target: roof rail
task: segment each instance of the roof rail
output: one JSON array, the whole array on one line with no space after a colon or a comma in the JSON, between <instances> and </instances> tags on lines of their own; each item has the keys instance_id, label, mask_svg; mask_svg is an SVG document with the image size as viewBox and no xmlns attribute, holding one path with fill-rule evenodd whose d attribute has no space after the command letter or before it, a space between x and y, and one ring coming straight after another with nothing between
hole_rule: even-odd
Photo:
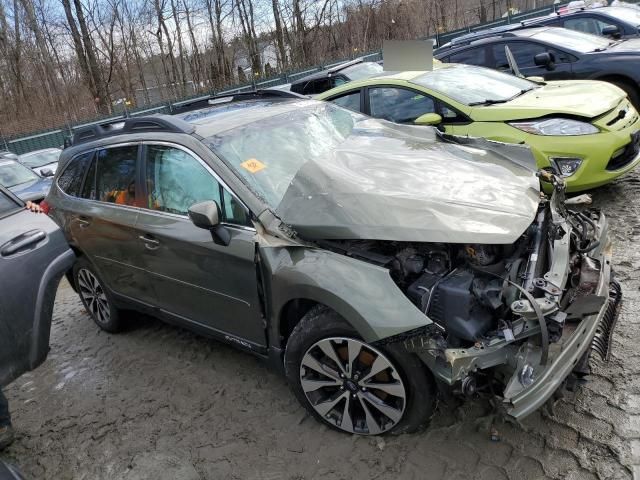
<instances>
[{"instance_id":1,"label":"roof rail","mask_svg":"<svg viewBox=\"0 0 640 480\"><path fill-rule=\"evenodd\" d=\"M72 146L111 136L130 133L151 132L161 132L184 133L189 134L195 132L195 127L187 122L180 119L167 115L155 115L153 116L128 118L113 120L81 127L77 128L74 132L69 142L65 142L65 147Z\"/></svg>"},{"instance_id":2,"label":"roof rail","mask_svg":"<svg viewBox=\"0 0 640 480\"><path fill-rule=\"evenodd\" d=\"M278 98L308 98L293 92L284 90L266 89L259 89L248 92L224 93L213 95L205 96L185 101L172 104L172 114L178 114L209 107L215 104L216 100L228 100L228 102L251 99Z\"/></svg>"}]
</instances>

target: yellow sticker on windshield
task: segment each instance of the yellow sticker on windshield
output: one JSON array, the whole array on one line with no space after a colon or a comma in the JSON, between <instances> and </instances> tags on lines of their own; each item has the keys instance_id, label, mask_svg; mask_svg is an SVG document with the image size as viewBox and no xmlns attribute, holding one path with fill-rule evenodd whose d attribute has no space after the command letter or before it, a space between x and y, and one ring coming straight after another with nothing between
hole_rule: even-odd
<instances>
[{"instance_id":1,"label":"yellow sticker on windshield","mask_svg":"<svg viewBox=\"0 0 640 480\"><path fill-rule=\"evenodd\" d=\"M266 165L254 158L251 158L240 164L240 166L252 173L256 173L266 168Z\"/></svg>"}]
</instances>

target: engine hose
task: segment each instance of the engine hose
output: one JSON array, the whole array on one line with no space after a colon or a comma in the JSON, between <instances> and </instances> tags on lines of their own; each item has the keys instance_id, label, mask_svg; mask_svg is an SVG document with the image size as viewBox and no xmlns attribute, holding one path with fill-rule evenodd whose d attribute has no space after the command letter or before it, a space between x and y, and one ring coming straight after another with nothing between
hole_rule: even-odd
<instances>
[{"instance_id":1,"label":"engine hose","mask_svg":"<svg viewBox=\"0 0 640 480\"><path fill-rule=\"evenodd\" d=\"M488 272L486 273L494 276L513 286L521 292L530 303L536 315L540 325L541 335L541 348L540 365L545 367L548 359L549 343L549 334L545 319L542 311L532 295L519 285L506 278L499 275Z\"/></svg>"},{"instance_id":2,"label":"engine hose","mask_svg":"<svg viewBox=\"0 0 640 480\"><path fill-rule=\"evenodd\" d=\"M585 221L590 224L593 229L594 235L597 231L597 227L594 221L582 212L578 212L578 216Z\"/></svg>"},{"instance_id":3,"label":"engine hose","mask_svg":"<svg viewBox=\"0 0 640 480\"><path fill-rule=\"evenodd\" d=\"M592 243L591 243L584 248L578 248L575 250L579 253L587 253L591 251L600 245L600 241L596 241Z\"/></svg>"}]
</instances>

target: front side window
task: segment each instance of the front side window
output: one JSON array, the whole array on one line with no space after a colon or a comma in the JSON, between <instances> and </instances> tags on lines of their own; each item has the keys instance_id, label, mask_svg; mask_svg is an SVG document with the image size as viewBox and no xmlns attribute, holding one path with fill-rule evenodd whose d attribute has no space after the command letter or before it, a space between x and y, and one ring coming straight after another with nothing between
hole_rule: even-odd
<instances>
[{"instance_id":1,"label":"front side window","mask_svg":"<svg viewBox=\"0 0 640 480\"><path fill-rule=\"evenodd\" d=\"M100 201L122 205L139 206L139 199L136 198L136 167L138 151L138 145L114 147L97 151L96 176L96 198Z\"/></svg>"},{"instance_id":2,"label":"front side window","mask_svg":"<svg viewBox=\"0 0 640 480\"><path fill-rule=\"evenodd\" d=\"M607 23L603 21L593 17L583 17L581 18L569 19L564 22L564 27L573 30L589 34L596 35L602 35L602 31L605 27L610 26L614 26L614 23Z\"/></svg>"},{"instance_id":3,"label":"front side window","mask_svg":"<svg viewBox=\"0 0 640 480\"><path fill-rule=\"evenodd\" d=\"M411 123L423 114L435 112L435 105L433 99L415 91L400 88L390 87L378 87L369 89L370 114L376 118L381 118L398 123Z\"/></svg>"},{"instance_id":4,"label":"front side window","mask_svg":"<svg viewBox=\"0 0 640 480\"><path fill-rule=\"evenodd\" d=\"M475 65L486 66L486 50L483 46L479 48L473 48L462 51L451 55L448 61L451 63L458 63Z\"/></svg>"},{"instance_id":5,"label":"front side window","mask_svg":"<svg viewBox=\"0 0 640 480\"><path fill-rule=\"evenodd\" d=\"M71 159L60 176L57 178L58 185L62 191L68 195L76 197L80 196L80 191L85 172L95 152L91 151L75 157Z\"/></svg>"},{"instance_id":6,"label":"front side window","mask_svg":"<svg viewBox=\"0 0 640 480\"><path fill-rule=\"evenodd\" d=\"M493 45L493 50L494 58L496 63L495 68L502 69L509 69L509 66L506 55L505 46L508 46L514 57L519 68L531 68L536 67L534 60L535 55L542 53L549 52L552 58L555 63L567 63L571 61L571 56L555 49L548 48L544 45L532 42L513 42L508 44L502 43Z\"/></svg>"},{"instance_id":7,"label":"front side window","mask_svg":"<svg viewBox=\"0 0 640 480\"><path fill-rule=\"evenodd\" d=\"M354 111L359 112L360 110L360 90L345 94L334 98L330 100L332 102L344 108Z\"/></svg>"},{"instance_id":8,"label":"front side window","mask_svg":"<svg viewBox=\"0 0 640 480\"><path fill-rule=\"evenodd\" d=\"M174 147L162 145L150 145L146 147L145 162L145 190L144 208L164 212L182 215L187 215L190 207L195 204L205 201L215 201L220 208L223 221L231 223L249 225L249 218L244 206L228 192L224 190L214 176L195 158L183 150Z\"/></svg>"}]
</instances>

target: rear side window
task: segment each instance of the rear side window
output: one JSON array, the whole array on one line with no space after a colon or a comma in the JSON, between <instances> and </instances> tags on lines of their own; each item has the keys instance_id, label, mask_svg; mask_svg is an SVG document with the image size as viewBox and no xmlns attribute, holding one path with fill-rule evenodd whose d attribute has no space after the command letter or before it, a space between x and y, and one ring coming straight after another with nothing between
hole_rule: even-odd
<instances>
[{"instance_id":1,"label":"rear side window","mask_svg":"<svg viewBox=\"0 0 640 480\"><path fill-rule=\"evenodd\" d=\"M96 199L101 201L134 206L136 202L136 167L138 151L138 145L133 146L113 147L97 151L96 192Z\"/></svg>"},{"instance_id":2,"label":"rear side window","mask_svg":"<svg viewBox=\"0 0 640 480\"><path fill-rule=\"evenodd\" d=\"M91 151L75 157L70 161L58 179L58 186L68 195L76 197L80 196L80 192L85 173L95 152Z\"/></svg>"},{"instance_id":3,"label":"rear side window","mask_svg":"<svg viewBox=\"0 0 640 480\"><path fill-rule=\"evenodd\" d=\"M19 205L13 200L4 193L0 191L0 218L5 216L11 212L19 208Z\"/></svg>"},{"instance_id":4,"label":"rear side window","mask_svg":"<svg viewBox=\"0 0 640 480\"><path fill-rule=\"evenodd\" d=\"M331 102L335 103L335 104L353 111L360 112L360 90L345 94L335 98L331 99Z\"/></svg>"}]
</instances>

